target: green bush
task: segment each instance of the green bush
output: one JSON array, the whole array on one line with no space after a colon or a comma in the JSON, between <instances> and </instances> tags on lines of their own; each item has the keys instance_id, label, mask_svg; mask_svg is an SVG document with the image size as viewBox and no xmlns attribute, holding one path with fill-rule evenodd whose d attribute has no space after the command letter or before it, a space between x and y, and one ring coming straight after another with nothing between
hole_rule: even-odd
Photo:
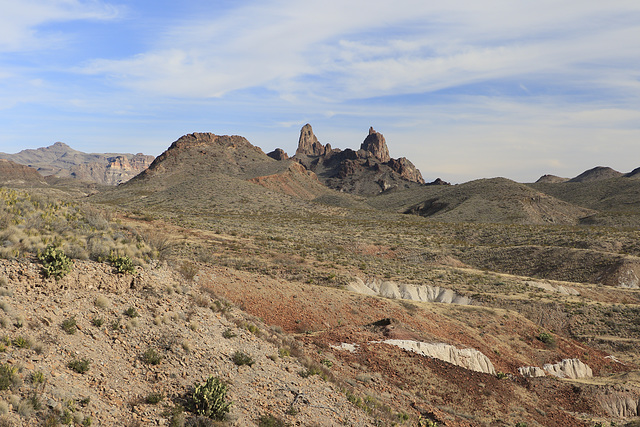
<instances>
[{"instance_id":1,"label":"green bush","mask_svg":"<svg viewBox=\"0 0 640 427\"><path fill-rule=\"evenodd\" d=\"M71 369L78 373L83 374L87 372L89 370L90 362L88 359L81 359L83 360L74 359L73 361L69 362L67 366Z\"/></svg>"},{"instance_id":2,"label":"green bush","mask_svg":"<svg viewBox=\"0 0 640 427\"><path fill-rule=\"evenodd\" d=\"M16 383L18 382L17 367L6 364L2 364L4 365L0 365L0 390L6 390L17 384Z\"/></svg>"},{"instance_id":3,"label":"green bush","mask_svg":"<svg viewBox=\"0 0 640 427\"><path fill-rule=\"evenodd\" d=\"M235 364L239 366L245 365L252 366L255 362L252 357L240 351L237 351L233 354L232 359Z\"/></svg>"},{"instance_id":4,"label":"green bush","mask_svg":"<svg viewBox=\"0 0 640 427\"><path fill-rule=\"evenodd\" d=\"M212 419L219 420L223 420L228 412L231 402L226 402L227 385L211 375L204 383L196 385L192 397L194 410L196 414L205 416Z\"/></svg>"},{"instance_id":5,"label":"green bush","mask_svg":"<svg viewBox=\"0 0 640 427\"><path fill-rule=\"evenodd\" d=\"M163 356L158 353L154 348L149 348L143 353L142 357L142 361L148 364L153 365L159 365L163 359Z\"/></svg>"},{"instance_id":6,"label":"green bush","mask_svg":"<svg viewBox=\"0 0 640 427\"><path fill-rule=\"evenodd\" d=\"M75 316L64 320L61 325L63 330L68 334L75 334L75 333L77 329L77 325L76 321Z\"/></svg>"},{"instance_id":7,"label":"green bush","mask_svg":"<svg viewBox=\"0 0 640 427\"><path fill-rule=\"evenodd\" d=\"M38 254L38 258L43 264L43 273L46 278L53 277L57 280L59 280L71 271L73 264L71 260L64 254L63 250L52 245L49 245L43 253Z\"/></svg>"},{"instance_id":8,"label":"green bush","mask_svg":"<svg viewBox=\"0 0 640 427\"><path fill-rule=\"evenodd\" d=\"M537 339L546 344L550 347L554 347L556 343L555 339L551 333L545 332L540 332L537 337Z\"/></svg>"},{"instance_id":9,"label":"green bush","mask_svg":"<svg viewBox=\"0 0 640 427\"><path fill-rule=\"evenodd\" d=\"M109 262L113 265L116 272L122 274L128 273L131 274L135 274L135 267L132 260L126 255L122 256L118 256L113 253L111 253L109 257Z\"/></svg>"}]
</instances>

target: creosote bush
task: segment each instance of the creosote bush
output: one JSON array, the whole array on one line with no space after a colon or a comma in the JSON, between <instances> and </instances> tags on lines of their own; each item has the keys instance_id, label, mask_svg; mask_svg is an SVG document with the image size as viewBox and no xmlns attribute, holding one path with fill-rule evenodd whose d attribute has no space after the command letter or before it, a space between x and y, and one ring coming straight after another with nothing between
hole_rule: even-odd
<instances>
[{"instance_id":1,"label":"creosote bush","mask_svg":"<svg viewBox=\"0 0 640 427\"><path fill-rule=\"evenodd\" d=\"M61 248L50 245L45 250L43 253L38 254L38 259L43 263L43 273L46 278L53 277L57 280L59 280L71 271L73 264L71 260L67 257Z\"/></svg>"},{"instance_id":2,"label":"creosote bush","mask_svg":"<svg viewBox=\"0 0 640 427\"><path fill-rule=\"evenodd\" d=\"M211 376L203 383L196 385L192 396L192 400L194 411L197 415L202 415L215 420L223 420L228 412L231 402L226 402L227 385L218 378Z\"/></svg>"},{"instance_id":3,"label":"creosote bush","mask_svg":"<svg viewBox=\"0 0 640 427\"><path fill-rule=\"evenodd\" d=\"M61 325L63 330L68 334L75 334L75 333L77 329L77 325L76 321L75 316L64 320Z\"/></svg>"}]
</instances>

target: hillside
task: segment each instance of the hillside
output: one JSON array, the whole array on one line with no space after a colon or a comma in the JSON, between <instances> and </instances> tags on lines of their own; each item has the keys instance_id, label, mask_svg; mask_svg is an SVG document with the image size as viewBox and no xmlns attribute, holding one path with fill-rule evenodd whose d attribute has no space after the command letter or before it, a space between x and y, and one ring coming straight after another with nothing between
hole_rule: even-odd
<instances>
[{"instance_id":1,"label":"hillside","mask_svg":"<svg viewBox=\"0 0 640 427\"><path fill-rule=\"evenodd\" d=\"M8 425L34 425L90 421L99 425L270 425L567 426L624 425L639 418L640 373L640 241L636 227L584 226L585 218L606 214L562 201L534 188L502 178L479 180L454 186L417 183L364 197L328 188L319 175L281 153L266 154L242 137L199 133L181 136L140 175L114 188L74 186L59 179L27 190L0 188L0 325L5 330L0 375L0 421ZM229 413L217 421L198 417L194 394L209 376L219 377L228 389ZM44 268L51 243L74 261L58 280L45 274L62 267ZM361 149L380 160L386 159L381 138ZM88 364L88 372L77 372L73 360ZM588 186L596 182L533 185ZM622 176L597 182L636 181ZM313 143L304 149L326 150L327 146ZM365 173L356 180L365 185Z\"/></svg>"},{"instance_id":2,"label":"hillside","mask_svg":"<svg viewBox=\"0 0 640 427\"><path fill-rule=\"evenodd\" d=\"M558 224L577 224L581 218L594 214L591 210L575 206L523 185L504 178L478 180L454 186L426 186L392 194L384 194L368 200L369 204L379 209L420 215L442 221L465 222L493 222L535 224L551 223Z\"/></svg>"},{"instance_id":3,"label":"hillside","mask_svg":"<svg viewBox=\"0 0 640 427\"><path fill-rule=\"evenodd\" d=\"M240 136L220 136L212 134L190 134L180 138L152 162L149 168L127 183L95 196L95 200L131 207L153 206L157 211L207 214L215 209L221 212L234 213L263 211L284 213L292 211L320 209L331 209L328 205L349 206L365 206L349 196L331 190L319 184L313 175L296 167L291 160L277 161L269 157L259 148ZM315 200L321 203L311 203Z\"/></svg>"}]
</instances>

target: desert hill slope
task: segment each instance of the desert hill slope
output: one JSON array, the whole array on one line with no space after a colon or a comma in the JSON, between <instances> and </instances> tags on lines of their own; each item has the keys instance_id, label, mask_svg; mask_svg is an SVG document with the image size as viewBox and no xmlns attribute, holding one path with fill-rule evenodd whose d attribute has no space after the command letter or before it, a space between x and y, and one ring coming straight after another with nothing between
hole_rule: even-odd
<instances>
[{"instance_id":1,"label":"desert hill slope","mask_svg":"<svg viewBox=\"0 0 640 427\"><path fill-rule=\"evenodd\" d=\"M14 154L0 153L0 158L10 160L20 164L27 165L36 169L44 176L54 176L58 178L72 178L84 181L107 185L115 185L126 181L139 173L147 167L154 157L140 154L105 153L107 154L87 153L76 150L61 142L57 142L50 146L34 149L26 149Z\"/></svg>"},{"instance_id":2,"label":"desert hill slope","mask_svg":"<svg viewBox=\"0 0 640 427\"><path fill-rule=\"evenodd\" d=\"M276 212L288 212L294 210L329 209L311 201L318 200L325 204L356 207L365 205L349 195L336 192L320 184L313 174L299 167L291 160L277 161L271 158L244 138L239 136L220 136L209 133L194 133L179 138L144 171L126 183L95 196L95 200L104 201L126 206L153 206L156 210L206 213L215 210L232 213L265 211Z\"/></svg>"},{"instance_id":3,"label":"desert hill slope","mask_svg":"<svg viewBox=\"0 0 640 427\"><path fill-rule=\"evenodd\" d=\"M536 224L548 223L565 224L576 224L581 219L596 212L576 206L505 178L493 178L473 181L455 186L425 186L391 194L383 194L367 201L375 208L415 214L443 221L466 222L494 222Z\"/></svg>"},{"instance_id":4,"label":"desert hill slope","mask_svg":"<svg viewBox=\"0 0 640 427\"><path fill-rule=\"evenodd\" d=\"M0 159L0 184L9 185L46 185L44 178L38 173L36 169L10 161L11 160Z\"/></svg>"}]
</instances>

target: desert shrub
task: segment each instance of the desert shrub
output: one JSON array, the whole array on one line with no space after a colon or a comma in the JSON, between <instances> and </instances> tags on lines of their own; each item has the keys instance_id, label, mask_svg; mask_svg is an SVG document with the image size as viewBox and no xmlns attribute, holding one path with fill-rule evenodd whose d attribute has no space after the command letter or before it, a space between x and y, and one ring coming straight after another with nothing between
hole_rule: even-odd
<instances>
[{"instance_id":1,"label":"desert shrub","mask_svg":"<svg viewBox=\"0 0 640 427\"><path fill-rule=\"evenodd\" d=\"M104 321L104 319L100 317L94 317L91 321L92 325L96 327L100 327L103 325Z\"/></svg>"},{"instance_id":2,"label":"desert shrub","mask_svg":"<svg viewBox=\"0 0 640 427\"><path fill-rule=\"evenodd\" d=\"M6 390L18 384L19 380L17 373L17 367L6 364L2 364L4 365L0 365L0 390Z\"/></svg>"},{"instance_id":3,"label":"desert shrub","mask_svg":"<svg viewBox=\"0 0 640 427\"><path fill-rule=\"evenodd\" d=\"M87 372L89 370L90 362L88 359L83 359L81 360L75 359L70 362L69 362L67 366L74 371L78 373L83 374Z\"/></svg>"},{"instance_id":4,"label":"desert shrub","mask_svg":"<svg viewBox=\"0 0 640 427\"><path fill-rule=\"evenodd\" d=\"M153 392L148 395L147 395L145 399L146 403L151 404L156 404L160 402L164 399L164 394L160 392Z\"/></svg>"},{"instance_id":5,"label":"desert shrub","mask_svg":"<svg viewBox=\"0 0 640 427\"><path fill-rule=\"evenodd\" d=\"M229 339L237 336L233 331L231 328L227 328L223 333L222 336L225 338Z\"/></svg>"},{"instance_id":6,"label":"desert shrub","mask_svg":"<svg viewBox=\"0 0 640 427\"><path fill-rule=\"evenodd\" d=\"M551 333L545 332L540 332L536 338L540 341L546 344L551 347L555 346L556 342L555 343L555 339Z\"/></svg>"},{"instance_id":7,"label":"desert shrub","mask_svg":"<svg viewBox=\"0 0 640 427\"><path fill-rule=\"evenodd\" d=\"M31 374L31 382L34 384L41 384L45 382L45 377L43 372L41 371L36 371Z\"/></svg>"},{"instance_id":8,"label":"desert shrub","mask_svg":"<svg viewBox=\"0 0 640 427\"><path fill-rule=\"evenodd\" d=\"M198 274L199 270L198 266L192 262L188 261L184 261L180 266L179 268L179 272L183 275L184 278L190 281L193 281L196 275Z\"/></svg>"},{"instance_id":9,"label":"desert shrub","mask_svg":"<svg viewBox=\"0 0 640 427\"><path fill-rule=\"evenodd\" d=\"M125 315L131 318L135 318L140 316L139 315L137 311L134 307L128 307L124 312Z\"/></svg>"},{"instance_id":10,"label":"desert shrub","mask_svg":"<svg viewBox=\"0 0 640 427\"><path fill-rule=\"evenodd\" d=\"M252 357L240 351L236 351L233 355L232 358L233 362L238 366L246 365L251 366L255 363L255 362Z\"/></svg>"},{"instance_id":11,"label":"desert shrub","mask_svg":"<svg viewBox=\"0 0 640 427\"><path fill-rule=\"evenodd\" d=\"M43 263L43 274L48 278L53 277L57 280L59 280L71 271L73 264L71 261L60 248L50 245L45 250L43 253L38 254L38 259Z\"/></svg>"},{"instance_id":12,"label":"desert shrub","mask_svg":"<svg viewBox=\"0 0 640 427\"><path fill-rule=\"evenodd\" d=\"M284 422L283 420L272 415L264 415L259 418L258 422L258 426L261 427L284 427L289 426L289 424Z\"/></svg>"},{"instance_id":13,"label":"desert shrub","mask_svg":"<svg viewBox=\"0 0 640 427\"><path fill-rule=\"evenodd\" d=\"M145 363L152 365L159 365L163 359L163 356L157 352L158 351L153 348L149 348L143 353L142 357L142 361Z\"/></svg>"},{"instance_id":14,"label":"desert shrub","mask_svg":"<svg viewBox=\"0 0 640 427\"><path fill-rule=\"evenodd\" d=\"M23 336L19 336L12 340L12 344L17 347L20 348L30 348L32 344L31 340L27 338L21 337Z\"/></svg>"},{"instance_id":15,"label":"desert shrub","mask_svg":"<svg viewBox=\"0 0 640 427\"><path fill-rule=\"evenodd\" d=\"M211 376L203 383L195 386L192 398L193 407L196 414L205 416L212 419L219 420L223 420L228 412L231 402L226 402L227 389L227 385L218 379Z\"/></svg>"},{"instance_id":16,"label":"desert shrub","mask_svg":"<svg viewBox=\"0 0 640 427\"><path fill-rule=\"evenodd\" d=\"M68 334L75 334L75 333L77 329L77 325L76 321L75 316L64 320L61 325L63 330Z\"/></svg>"},{"instance_id":17,"label":"desert shrub","mask_svg":"<svg viewBox=\"0 0 640 427\"><path fill-rule=\"evenodd\" d=\"M135 274L135 267L131 258L125 255L121 255L119 256L112 252L109 257L109 262L113 265L116 272L120 274L124 274L126 273L131 274Z\"/></svg>"}]
</instances>

